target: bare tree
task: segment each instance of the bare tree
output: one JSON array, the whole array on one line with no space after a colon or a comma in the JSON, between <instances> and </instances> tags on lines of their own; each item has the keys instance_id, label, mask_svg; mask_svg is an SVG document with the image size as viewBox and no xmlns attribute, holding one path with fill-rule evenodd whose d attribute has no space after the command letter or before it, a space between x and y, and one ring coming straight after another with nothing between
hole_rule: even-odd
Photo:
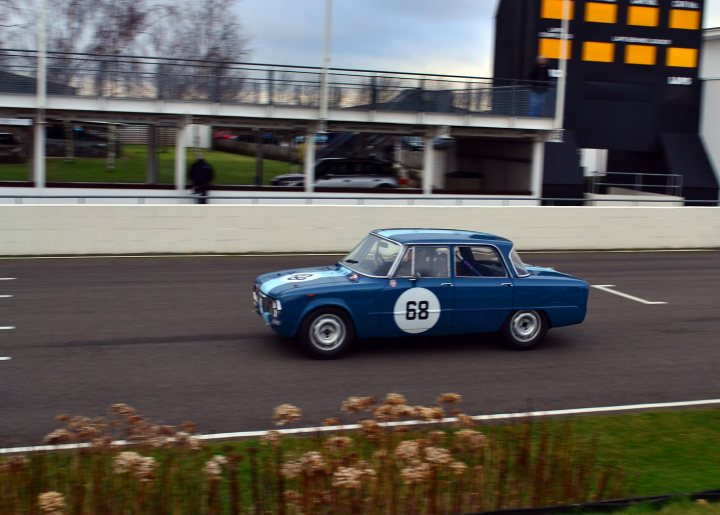
<instances>
[{"instance_id":1,"label":"bare tree","mask_svg":"<svg viewBox=\"0 0 720 515\"><path fill-rule=\"evenodd\" d=\"M162 76L171 79L170 84L165 80L164 88L176 96L187 98L207 99L215 101L226 101L236 97L243 87L243 74L241 68L232 64L243 60L248 54L247 46L248 42L244 36L239 16L236 11L238 0L186 0L175 5L176 15L172 31L168 31L166 27L155 26L153 30L153 39L158 55L169 58L187 60L186 65L173 70L171 65L164 65Z\"/></svg>"}]
</instances>

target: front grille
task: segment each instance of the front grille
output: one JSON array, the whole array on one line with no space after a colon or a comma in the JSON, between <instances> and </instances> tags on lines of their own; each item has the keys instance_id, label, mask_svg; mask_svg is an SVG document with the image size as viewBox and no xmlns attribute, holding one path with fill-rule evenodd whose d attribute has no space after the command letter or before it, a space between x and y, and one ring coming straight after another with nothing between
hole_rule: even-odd
<instances>
[{"instance_id":1,"label":"front grille","mask_svg":"<svg viewBox=\"0 0 720 515\"><path fill-rule=\"evenodd\" d=\"M262 293L255 284L253 293L253 297L257 311L261 314L264 313L272 313L272 301L266 295Z\"/></svg>"}]
</instances>

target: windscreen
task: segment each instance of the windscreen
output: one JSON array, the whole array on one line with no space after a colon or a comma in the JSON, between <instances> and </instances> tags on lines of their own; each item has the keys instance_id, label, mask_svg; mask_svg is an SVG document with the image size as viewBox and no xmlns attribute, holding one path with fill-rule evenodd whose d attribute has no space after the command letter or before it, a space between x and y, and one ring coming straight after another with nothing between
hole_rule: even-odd
<instances>
[{"instance_id":1,"label":"windscreen","mask_svg":"<svg viewBox=\"0 0 720 515\"><path fill-rule=\"evenodd\" d=\"M370 234L344 258L341 263L351 269L364 275L379 277L387 277L401 249L401 245Z\"/></svg>"}]
</instances>

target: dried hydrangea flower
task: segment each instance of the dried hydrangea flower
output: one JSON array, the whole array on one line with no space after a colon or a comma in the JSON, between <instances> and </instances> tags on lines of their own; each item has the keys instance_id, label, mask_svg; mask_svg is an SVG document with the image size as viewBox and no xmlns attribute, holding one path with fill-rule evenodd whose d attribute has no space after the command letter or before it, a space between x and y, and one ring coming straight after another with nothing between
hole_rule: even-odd
<instances>
[{"instance_id":1,"label":"dried hydrangea flower","mask_svg":"<svg viewBox=\"0 0 720 515\"><path fill-rule=\"evenodd\" d=\"M337 471L334 473L333 478L332 485L338 488L357 489L361 488L363 474L361 470L351 467L339 467Z\"/></svg>"},{"instance_id":2,"label":"dried hydrangea flower","mask_svg":"<svg viewBox=\"0 0 720 515\"><path fill-rule=\"evenodd\" d=\"M297 477L302 473L303 469L302 463L298 460L295 460L284 463L281 467L280 474L284 477L290 479Z\"/></svg>"},{"instance_id":3,"label":"dried hydrangea flower","mask_svg":"<svg viewBox=\"0 0 720 515\"><path fill-rule=\"evenodd\" d=\"M38 495L38 506L43 513L55 515L61 515L66 506L64 497L61 493L54 491L50 491Z\"/></svg>"},{"instance_id":4,"label":"dried hydrangea flower","mask_svg":"<svg viewBox=\"0 0 720 515\"><path fill-rule=\"evenodd\" d=\"M119 403L111 405L110 411L115 414L128 417L136 414L136 410L132 407L127 404L123 403Z\"/></svg>"},{"instance_id":5,"label":"dried hydrangea flower","mask_svg":"<svg viewBox=\"0 0 720 515\"><path fill-rule=\"evenodd\" d=\"M42 441L46 444L61 444L76 441L76 436L71 432L65 429L56 429L46 436Z\"/></svg>"},{"instance_id":6,"label":"dried hydrangea flower","mask_svg":"<svg viewBox=\"0 0 720 515\"><path fill-rule=\"evenodd\" d=\"M211 480L217 480L221 479L223 467L227 464L228 461L226 457L221 455L216 455L206 462L203 471L208 475Z\"/></svg>"},{"instance_id":7,"label":"dried hydrangea flower","mask_svg":"<svg viewBox=\"0 0 720 515\"><path fill-rule=\"evenodd\" d=\"M360 426L360 431L363 437L369 440L374 440L378 439L381 432L381 429L378 423L374 420L362 420L358 422Z\"/></svg>"},{"instance_id":8,"label":"dried hydrangea flower","mask_svg":"<svg viewBox=\"0 0 720 515\"><path fill-rule=\"evenodd\" d=\"M352 439L348 437L344 436L336 436L328 439L325 443L325 447L329 450L333 451L337 451L348 448L352 445Z\"/></svg>"},{"instance_id":9,"label":"dried hydrangea flower","mask_svg":"<svg viewBox=\"0 0 720 515\"><path fill-rule=\"evenodd\" d=\"M326 466L324 459L321 453L314 451L310 451L305 453L301 456L300 461L305 471L312 474L313 473L319 472L324 470Z\"/></svg>"},{"instance_id":10,"label":"dried hydrangea flower","mask_svg":"<svg viewBox=\"0 0 720 515\"><path fill-rule=\"evenodd\" d=\"M430 463L440 465L444 465L450 463L452 457L450 453L447 449L436 447L426 447L425 450L425 459Z\"/></svg>"},{"instance_id":11,"label":"dried hydrangea flower","mask_svg":"<svg viewBox=\"0 0 720 515\"><path fill-rule=\"evenodd\" d=\"M457 414L458 423L462 426L467 427L472 427L476 424L472 417L469 416L463 413L458 413L460 414Z\"/></svg>"},{"instance_id":12,"label":"dried hydrangea flower","mask_svg":"<svg viewBox=\"0 0 720 515\"><path fill-rule=\"evenodd\" d=\"M420 448L419 442L415 440L408 440L400 442L395 450L395 456L399 459L403 461L409 461L419 458Z\"/></svg>"},{"instance_id":13,"label":"dried hydrangea flower","mask_svg":"<svg viewBox=\"0 0 720 515\"><path fill-rule=\"evenodd\" d=\"M384 404L389 405L402 405L407 404L406 398L402 394L394 393L388 393L384 401Z\"/></svg>"},{"instance_id":14,"label":"dried hydrangea flower","mask_svg":"<svg viewBox=\"0 0 720 515\"><path fill-rule=\"evenodd\" d=\"M201 442L196 436L192 435L187 432L183 431L179 431L175 433L173 438L176 445L185 448L192 450L199 450L202 446Z\"/></svg>"},{"instance_id":15,"label":"dried hydrangea flower","mask_svg":"<svg viewBox=\"0 0 720 515\"><path fill-rule=\"evenodd\" d=\"M422 462L406 468L402 469L401 474L404 483L407 485L419 484L427 482L430 477L431 473L430 465L428 463Z\"/></svg>"},{"instance_id":16,"label":"dried hydrangea flower","mask_svg":"<svg viewBox=\"0 0 720 515\"><path fill-rule=\"evenodd\" d=\"M342 412L357 413L370 410L372 406L376 402L376 398L373 396L351 396L342 402L341 408Z\"/></svg>"},{"instance_id":17,"label":"dried hydrangea flower","mask_svg":"<svg viewBox=\"0 0 720 515\"><path fill-rule=\"evenodd\" d=\"M323 421L322 425L326 427L342 425L342 421L340 419L336 418L328 418Z\"/></svg>"},{"instance_id":18,"label":"dried hydrangea flower","mask_svg":"<svg viewBox=\"0 0 720 515\"><path fill-rule=\"evenodd\" d=\"M134 472L137 479L143 482L147 482L151 481L155 479L155 474L156 462L153 457L143 457L136 462Z\"/></svg>"},{"instance_id":19,"label":"dried hydrangea flower","mask_svg":"<svg viewBox=\"0 0 720 515\"><path fill-rule=\"evenodd\" d=\"M273 417L273 421L275 421L276 425L281 426L289 422L300 420L301 416L301 410L295 406L290 404L283 404L278 406L274 410Z\"/></svg>"},{"instance_id":20,"label":"dried hydrangea flower","mask_svg":"<svg viewBox=\"0 0 720 515\"><path fill-rule=\"evenodd\" d=\"M139 453L132 451L124 451L117 454L113 460L113 473L118 474L123 474L131 471L135 468L135 464L143 457Z\"/></svg>"},{"instance_id":21,"label":"dried hydrangea flower","mask_svg":"<svg viewBox=\"0 0 720 515\"><path fill-rule=\"evenodd\" d=\"M437 402L439 404L457 404L462 402L462 395L455 393L443 393L438 397Z\"/></svg>"},{"instance_id":22,"label":"dried hydrangea flower","mask_svg":"<svg viewBox=\"0 0 720 515\"><path fill-rule=\"evenodd\" d=\"M462 449L478 449L487 445L487 437L481 432L469 429L465 429L455 432L455 442L456 446Z\"/></svg>"},{"instance_id":23,"label":"dried hydrangea flower","mask_svg":"<svg viewBox=\"0 0 720 515\"><path fill-rule=\"evenodd\" d=\"M443 409L438 407L433 407L415 406L415 415L426 421L435 421L442 420L445 414Z\"/></svg>"}]
</instances>

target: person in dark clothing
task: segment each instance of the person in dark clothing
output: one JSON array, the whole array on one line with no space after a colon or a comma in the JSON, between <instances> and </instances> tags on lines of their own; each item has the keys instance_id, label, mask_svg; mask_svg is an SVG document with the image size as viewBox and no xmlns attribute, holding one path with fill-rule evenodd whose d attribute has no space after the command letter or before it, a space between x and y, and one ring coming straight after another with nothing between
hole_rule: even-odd
<instances>
[{"instance_id":1,"label":"person in dark clothing","mask_svg":"<svg viewBox=\"0 0 720 515\"><path fill-rule=\"evenodd\" d=\"M550 77L548 63L547 59L543 56L538 56L535 64L528 78L530 82L530 93L529 116L537 116L548 115L545 112L546 99L549 86Z\"/></svg>"},{"instance_id":2,"label":"person in dark clothing","mask_svg":"<svg viewBox=\"0 0 720 515\"><path fill-rule=\"evenodd\" d=\"M197 201L198 204L203 204L207 203L207 194L210 188L211 183L214 178L214 168L205 160L201 154L198 154L197 158L190 168L188 175L192 185L194 194L198 196Z\"/></svg>"}]
</instances>

